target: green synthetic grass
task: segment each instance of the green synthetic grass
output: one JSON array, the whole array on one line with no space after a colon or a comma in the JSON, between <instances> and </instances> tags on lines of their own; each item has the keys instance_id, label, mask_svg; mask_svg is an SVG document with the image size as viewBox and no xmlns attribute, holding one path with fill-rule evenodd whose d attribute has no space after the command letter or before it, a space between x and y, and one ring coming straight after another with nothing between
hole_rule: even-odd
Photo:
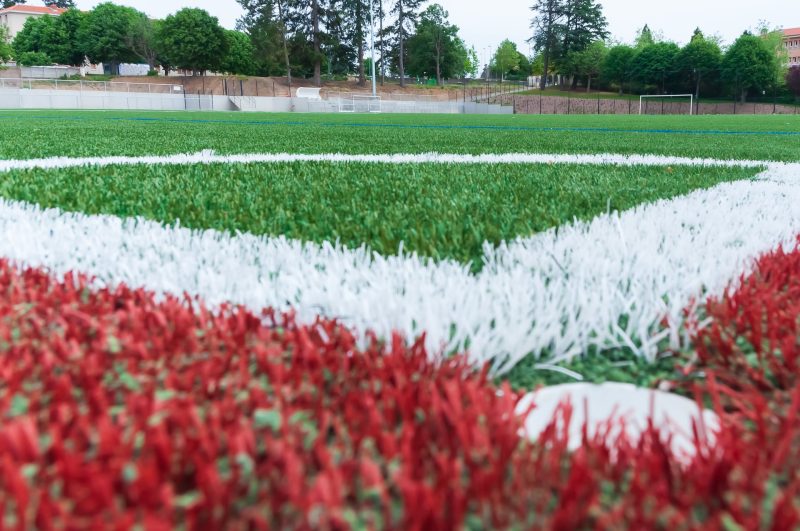
<instances>
[{"instance_id":1,"label":"green synthetic grass","mask_svg":"<svg viewBox=\"0 0 800 531\"><path fill-rule=\"evenodd\" d=\"M187 153L211 148L221 153L287 152L294 153L416 153L425 152L464 153L609 153L650 154L739 159L800 161L800 116L643 116L409 115L297 114L91 111L0 111L0 158L10 159L61 156L134 155Z\"/></svg>"},{"instance_id":2,"label":"green synthetic grass","mask_svg":"<svg viewBox=\"0 0 800 531\"><path fill-rule=\"evenodd\" d=\"M625 210L646 202L669 198L725 181L748 178L758 172L754 169L683 167L668 168L577 165L447 165L425 164L391 165L363 163L294 163L284 164L88 167L54 170L16 170L0 176L0 196L78 212L124 216L140 216L167 223L178 221L185 227L249 232L317 242L338 240L350 248L365 245L382 254L396 254L402 241L404 250L437 259L449 258L473 264L473 270L481 269L484 241L494 244L525 236L578 219L589 219L608 210Z\"/></svg>"}]
</instances>

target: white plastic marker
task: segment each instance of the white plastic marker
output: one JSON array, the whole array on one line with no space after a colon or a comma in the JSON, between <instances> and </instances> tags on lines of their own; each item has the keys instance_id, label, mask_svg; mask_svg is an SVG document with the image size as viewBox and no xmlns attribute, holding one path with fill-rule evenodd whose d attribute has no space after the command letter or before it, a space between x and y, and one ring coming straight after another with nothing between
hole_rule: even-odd
<instances>
[{"instance_id":1,"label":"white plastic marker","mask_svg":"<svg viewBox=\"0 0 800 531\"><path fill-rule=\"evenodd\" d=\"M612 383L596 384L576 383L546 387L525 396L518 406L518 412L525 412L532 402L536 407L527 417L525 423L526 435L534 440L553 422L557 407L568 401L572 407L572 415L569 426L563 426L568 436L568 449L575 450L583 444L583 425L586 424L588 438L594 437L599 433L607 433L609 442L624 432L634 445L646 430L650 421L663 434L671 436L671 449L677 457L690 457L696 452L695 429L702 445L713 444L716 432L720 426L718 417L712 411L700 409L696 402L678 395L652 389L642 389L630 384Z\"/></svg>"},{"instance_id":2,"label":"white plastic marker","mask_svg":"<svg viewBox=\"0 0 800 531\"><path fill-rule=\"evenodd\" d=\"M338 318L359 332L370 329L383 336L397 330L412 338L425 331L431 352L462 350L467 344L473 363L492 362L495 374L505 372L526 355L547 352L560 359L583 354L592 346L609 347L628 346L642 356L653 357L664 338L676 346L683 344L683 311L695 297L719 292L750 267L752 259L782 244L792 245L800 229L800 165L753 163L770 165L759 181L738 181L632 209L565 226L485 250L485 266L479 274L471 274L466 266L450 261L435 262L413 256L380 257L364 249L349 250L333 244L313 245L285 239L189 230L143 220L67 213L12 201L0 201L0 256L56 272L81 271L96 276L100 283L142 286L160 293L200 295L212 305L230 301L258 310L266 306L296 310L301 321L309 322L319 315ZM98 163L60 159L39 167L61 167ZM3 168L29 167L35 161L5 161Z\"/></svg>"}]
</instances>

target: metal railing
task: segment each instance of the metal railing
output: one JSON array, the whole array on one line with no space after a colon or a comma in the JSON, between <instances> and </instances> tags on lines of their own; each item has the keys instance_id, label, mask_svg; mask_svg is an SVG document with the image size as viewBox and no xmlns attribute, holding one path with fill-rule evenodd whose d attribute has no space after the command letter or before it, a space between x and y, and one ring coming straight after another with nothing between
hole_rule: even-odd
<instances>
[{"instance_id":1,"label":"metal railing","mask_svg":"<svg viewBox=\"0 0 800 531\"><path fill-rule=\"evenodd\" d=\"M183 85L173 84L140 83L132 82L96 81L51 79L18 78L0 78L0 89L35 90L46 90L92 92L118 92L148 94L183 94Z\"/></svg>"}]
</instances>

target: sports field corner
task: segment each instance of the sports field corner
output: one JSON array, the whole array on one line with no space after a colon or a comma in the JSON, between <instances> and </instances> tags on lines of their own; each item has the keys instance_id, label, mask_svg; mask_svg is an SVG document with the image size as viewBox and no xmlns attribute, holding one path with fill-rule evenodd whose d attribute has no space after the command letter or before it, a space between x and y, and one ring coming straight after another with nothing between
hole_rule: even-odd
<instances>
[{"instance_id":1,"label":"sports field corner","mask_svg":"<svg viewBox=\"0 0 800 531\"><path fill-rule=\"evenodd\" d=\"M558 116L336 115L119 112L0 111L0 454L0 518L7 525L92 527L113 521L212 528L570 529L574 528L787 529L800 525L800 372L800 116Z\"/></svg>"}]
</instances>

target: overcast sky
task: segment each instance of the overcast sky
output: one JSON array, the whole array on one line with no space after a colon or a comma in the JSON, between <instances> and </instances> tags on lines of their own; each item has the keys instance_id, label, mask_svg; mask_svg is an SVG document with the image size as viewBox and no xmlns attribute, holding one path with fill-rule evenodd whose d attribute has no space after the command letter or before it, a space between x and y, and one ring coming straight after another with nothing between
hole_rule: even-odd
<instances>
[{"instance_id":1,"label":"overcast sky","mask_svg":"<svg viewBox=\"0 0 800 531\"><path fill-rule=\"evenodd\" d=\"M695 27L699 27L707 34L719 34L725 42L731 42L746 29L753 28L762 19L777 27L800 27L800 12L797 0L663 0L601 0L614 39L626 42L633 41L636 30L646 23L655 31L661 32L665 38L682 43L687 42ZM517 43L520 50L527 54L529 49L526 40L530 34L529 24L532 14L529 8L535 0L437 0L449 11L451 20L460 27L462 36L468 45L474 45L483 61L486 47L495 47L506 37ZM235 0L114 0L118 3L132 6L156 18L161 18L183 7L201 7L220 19L221 24L232 29L241 13L241 9ZM89 9L103 0L76 0L80 9ZM34 5L41 0L30 0Z\"/></svg>"}]
</instances>

